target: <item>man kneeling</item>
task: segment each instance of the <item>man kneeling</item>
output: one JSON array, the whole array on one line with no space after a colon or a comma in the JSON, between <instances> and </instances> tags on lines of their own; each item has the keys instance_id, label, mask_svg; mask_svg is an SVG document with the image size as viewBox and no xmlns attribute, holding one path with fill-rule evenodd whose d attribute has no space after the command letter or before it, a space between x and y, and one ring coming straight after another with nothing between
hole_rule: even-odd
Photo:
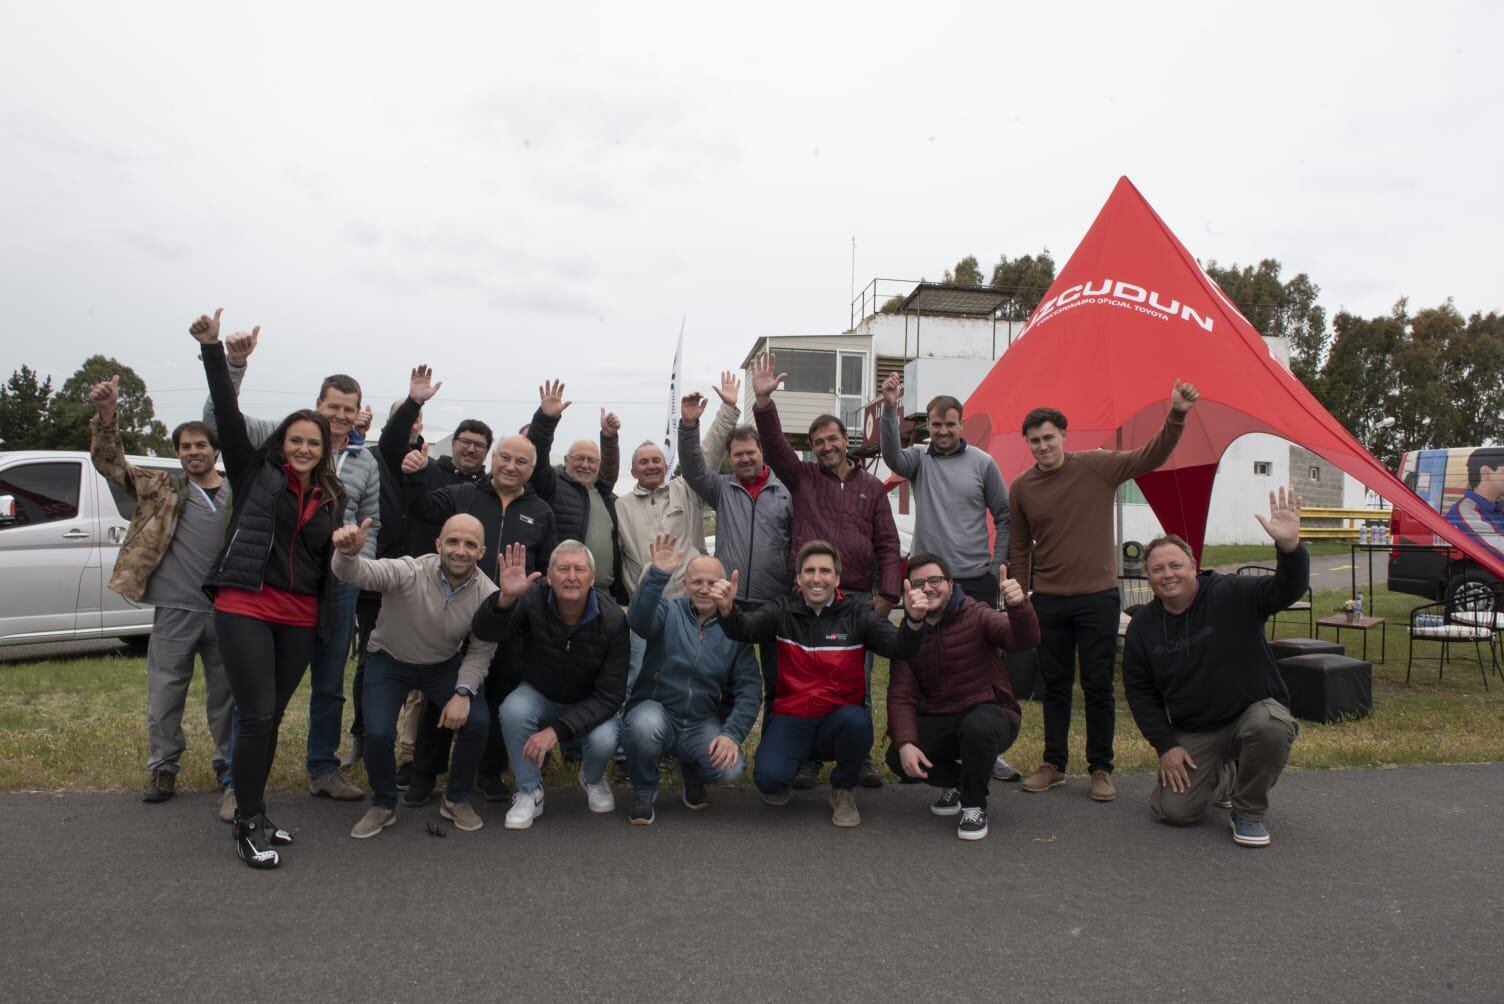
<instances>
[{"instance_id":1,"label":"man kneeling","mask_svg":"<svg viewBox=\"0 0 1504 1004\"><path fill-rule=\"evenodd\" d=\"M1182 826L1199 819L1211 802L1230 807L1233 839L1242 846L1266 846L1271 840L1264 821L1269 792L1286 764L1298 727L1288 708L1289 696L1262 628L1266 619L1295 601L1308 589L1309 557L1299 540L1301 499L1282 490L1270 494L1270 517L1255 516L1276 544L1276 575L1256 578L1197 571L1189 544L1173 535L1151 541L1145 553L1146 572L1155 598L1135 615L1126 633L1123 666L1125 692L1137 726L1160 754L1159 784L1151 798L1151 812L1163 822ZM1231 796L1215 791L1225 775Z\"/></svg>"},{"instance_id":2,"label":"man kneeling","mask_svg":"<svg viewBox=\"0 0 1504 1004\"><path fill-rule=\"evenodd\" d=\"M442 707L439 726L457 731L453 765L439 813L463 831L479 830L484 823L469 804L471 783L485 743L489 717L484 700L472 700L485 677L496 646L471 635L471 618L498 588L475 567L484 550L482 525L471 515L455 515L443 524L433 555L372 560L360 556L372 520L339 528L333 535L332 571L346 584L383 594L380 612L368 643L364 685L365 744L364 761L371 786L371 807L351 831L352 838L371 838L396 821L397 786L394 748L398 715L410 691L420 690L427 700ZM469 638L469 647L461 656L460 647Z\"/></svg>"},{"instance_id":3,"label":"man kneeling","mask_svg":"<svg viewBox=\"0 0 1504 1004\"><path fill-rule=\"evenodd\" d=\"M874 738L870 713L864 705L866 684L865 650L896 659L910 659L918 649L921 629L930 604L922 591L909 589L904 599L905 618L901 629L878 617L869 604L839 596L840 558L834 545L814 539L799 549L795 564L798 596L784 597L749 613L736 608L737 572L715 584L715 596L725 635L735 641L758 642L776 641L777 672L772 713L766 717L754 767L754 782L768 805L785 805L799 765L807 760L836 760L831 782L832 823L839 827L855 827L861 823L853 792Z\"/></svg>"},{"instance_id":4,"label":"man kneeling","mask_svg":"<svg viewBox=\"0 0 1504 1004\"><path fill-rule=\"evenodd\" d=\"M972 598L955 586L942 559L923 553L910 558L909 586L925 594L930 606L918 655L892 662L888 695L888 727L892 741L886 762L901 779L923 780L943 790L930 811L939 816L961 815L957 832L961 839L978 840L988 836L987 795L995 761L1017 737L1021 713L999 650L1020 651L1037 647L1041 635L1033 606L1016 580L1006 579L1000 584L1006 615Z\"/></svg>"},{"instance_id":5,"label":"man kneeling","mask_svg":"<svg viewBox=\"0 0 1504 1004\"><path fill-rule=\"evenodd\" d=\"M707 808L706 782L736 782L745 768L740 746L754 723L761 700L761 674L751 645L728 640L720 626L713 590L725 573L719 559L705 555L689 562L684 583L687 596L667 600L661 595L684 556L672 534L659 534L652 545L651 562L637 586L628 611L629 626L647 642L641 672L626 705L623 742L634 799L628 822L647 826L655 820L653 803L659 786L659 758L670 754L677 757L683 782L683 803L693 811ZM734 701L723 722L720 704L727 693Z\"/></svg>"}]
</instances>

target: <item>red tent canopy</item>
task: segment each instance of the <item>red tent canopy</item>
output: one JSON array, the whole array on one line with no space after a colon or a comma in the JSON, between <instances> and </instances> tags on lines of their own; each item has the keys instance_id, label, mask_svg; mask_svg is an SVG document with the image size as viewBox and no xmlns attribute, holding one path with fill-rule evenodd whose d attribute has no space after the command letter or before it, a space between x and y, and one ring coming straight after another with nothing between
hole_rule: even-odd
<instances>
[{"instance_id":1,"label":"red tent canopy","mask_svg":"<svg viewBox=\"0 0 1504 1004\"><path fill-rule=\"evenodd\" d=\"M1248 433L1269 433L1312 451L1374 490L1495 574L1504 577L1504 563L1466 537L1388 471L1338 423L1286 367L1125 177L1119 182L1083 240L1015 340L965 404L967 439L989 451L1009 482L1033 462L1019 431L1024 414L1036 406L1056 407L1069 418L1068 449L1132 449L1144 445L1162 425L1175 379L1195 383L1201 394L1182 439L1166 465L1136 480L1163 527L1189 541L1200 558L1214 476L1221 456L1232 441ZM1262 501L1249 499L1250 517Z\"/></svg>"}]
</instances>

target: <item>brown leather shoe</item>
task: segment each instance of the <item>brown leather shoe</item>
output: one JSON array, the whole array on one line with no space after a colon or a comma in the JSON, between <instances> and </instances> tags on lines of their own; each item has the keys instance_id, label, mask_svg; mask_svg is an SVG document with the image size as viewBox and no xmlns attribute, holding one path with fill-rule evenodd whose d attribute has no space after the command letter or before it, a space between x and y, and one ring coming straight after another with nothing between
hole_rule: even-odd
<instances>
[{"instance_id":1,"label":"brown leather shoe","mask_svg":"<svg viewBox=\"0 0 1504 1004\"><path fill-rule=\"evenodd\" d=\"M1118 795L1113 784L1110 772L1103 770L1096 770L1091 772L1089 794L1092 799L1101 802L1113 801Z\"/></svg>"},{"instance_id":2,"label":"brown leather shoe","mask_svg":"<svg viewBox=\"0 0 1504 1004\"><path fill-rule=\"evenodd\" d=\"M1021 787L1024 791L1034 793L1042 792L1066 784L1066 775L1052 764L1045 763L1040 765L1032 774L1022 781Z\"/></svg>"}]
</instances>

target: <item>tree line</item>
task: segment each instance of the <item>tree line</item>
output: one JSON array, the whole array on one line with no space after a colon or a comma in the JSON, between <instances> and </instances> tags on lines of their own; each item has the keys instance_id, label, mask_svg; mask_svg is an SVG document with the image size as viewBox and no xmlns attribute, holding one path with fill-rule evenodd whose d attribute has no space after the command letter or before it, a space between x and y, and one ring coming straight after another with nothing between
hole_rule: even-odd
<instances>
[{"instance_id":1,"label":"tree line","mask_svg":"<svg viewBox=\"0 0 1504 1004\"><path fill-rule=\"evenodd\" d=\"M165 425L155 417L154 406L141 377L116 359L94 354L55 392L50 374L45 379L23 363L0 388L0 450L39 449L88 450L91 436L89 421L95 411L88 400L89 388L118 374L120 378L120 395L116 421L127 451L136 454L169 454L172 450Z\"/></svg>"}]
</instances>

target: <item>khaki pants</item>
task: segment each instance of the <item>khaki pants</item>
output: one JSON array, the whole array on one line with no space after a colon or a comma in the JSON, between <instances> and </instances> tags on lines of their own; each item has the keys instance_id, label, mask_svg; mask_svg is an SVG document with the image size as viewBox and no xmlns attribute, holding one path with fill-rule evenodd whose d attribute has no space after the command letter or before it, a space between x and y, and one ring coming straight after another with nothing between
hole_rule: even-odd
<instances>
[{"instance_id":1,"label":"khaki pants","mask_svg":"<svg viewBox=\"0 0 1504 1004\"><path fill-rule=\"evenodd\" d=\"M1298 726L1288 709L1274 699L1267 699L1251 704L1239 718L1217 730L1204 732L1176 732L1177 738L1198 767L1190 772L1191 785L1180 794L1167 787L1157 785L1150 800L1151 811L1157 819L1177 826L1195 822L1213 800L1225 767L1235 766L1236 773L1232 791L1232 809L1244 818L1262 820L1268 808L1268 794L1287 762L1290 749L1298 733Z\"/></svg>"},{"instance_id":2,"label":"khaki pants","mask_svg":"<svg viewBox=\"0 0 1504 1004\"><path fill-rule=\"evenodd\" d=\"M425 699L421 691L414 690L410 692L399 713L397 724L397 738L395 746L395 761L399 766L413 762L416 736L421 717L420 713Z\"/></svg>"}]
</instances>

